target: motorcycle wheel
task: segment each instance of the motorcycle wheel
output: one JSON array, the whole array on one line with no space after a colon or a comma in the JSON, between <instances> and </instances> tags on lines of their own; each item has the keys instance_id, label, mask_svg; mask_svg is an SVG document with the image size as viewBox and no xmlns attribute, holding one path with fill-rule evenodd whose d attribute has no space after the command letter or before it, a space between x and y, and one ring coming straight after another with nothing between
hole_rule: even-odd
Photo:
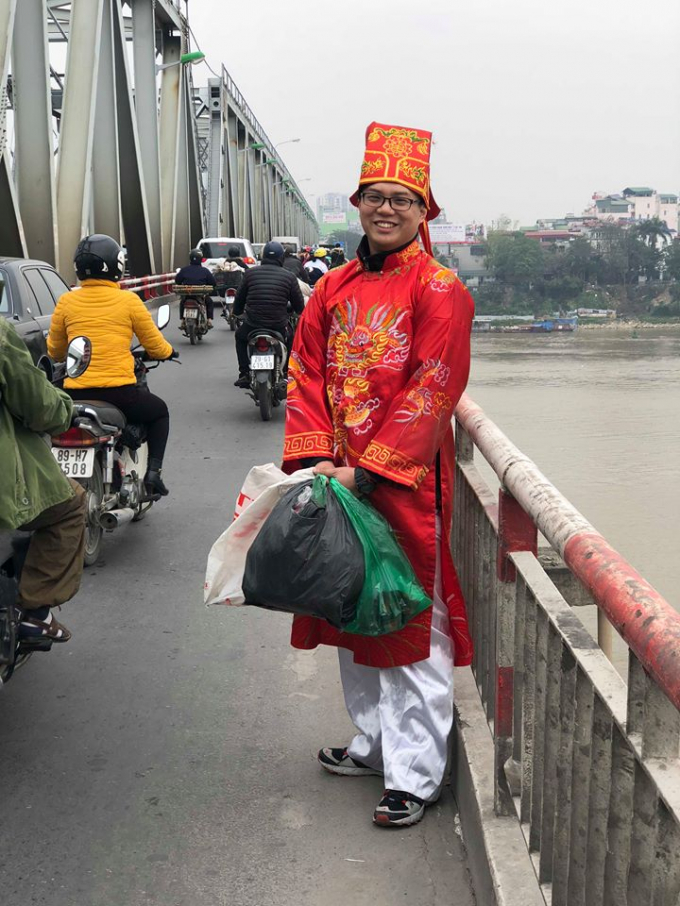
<instances>
[{"instance_id":1,"label":"motorcycle wheel","mask_svg":"<svg viewBox=\"0 0 680 906\"><path fill-rule=\"evenodd\" d=\"M263 421L269 421L272 416L272 392L268 383L257 383L256 392L257 399L259 406L261 417Z\"/></svg>"},{"instance_id":2,"label":"motorcycle wheel","mask_svg":"<svg viewBox=\"0 0 680 906\"><path fill-rule=\"evenodd\" d=\"M187 332L190 342L192 346L196 344L196 329L194 323L190 322L187 327Z\"/></svg>"},{"instance_id":3,"label":"motorcycle wheel","mask_svg":"<svg viewBox=\"0 0 680 906\"><path fill-rule=\"evenodd\" d=\"M84 562L86 566L93 566L100 557L103 539L103 529L99 522L99 514L104 492L104 485L100 462L95 459L92 477L81 482L86 492L86 518Z\"/></svg>"}]
</instances>

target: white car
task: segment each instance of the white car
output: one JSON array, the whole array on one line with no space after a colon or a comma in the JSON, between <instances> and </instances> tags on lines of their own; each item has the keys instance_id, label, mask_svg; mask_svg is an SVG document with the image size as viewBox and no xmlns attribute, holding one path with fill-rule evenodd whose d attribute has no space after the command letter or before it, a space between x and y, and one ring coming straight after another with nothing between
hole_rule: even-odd
<instances>
[{"instance_id":1,"label":"white car","mask_svg":"<svg viewBox=\"0 0 680 906\"><path fill-rule=\"evenodd\" d=\"M207 237L200 240L197 247L203 252L203 265L212 271L228 257L230 248L235 247L239 248L239 255L249 267L257 264L252 246L249 240L241 238L215 237Z\"/></svg>"}]
</instances>

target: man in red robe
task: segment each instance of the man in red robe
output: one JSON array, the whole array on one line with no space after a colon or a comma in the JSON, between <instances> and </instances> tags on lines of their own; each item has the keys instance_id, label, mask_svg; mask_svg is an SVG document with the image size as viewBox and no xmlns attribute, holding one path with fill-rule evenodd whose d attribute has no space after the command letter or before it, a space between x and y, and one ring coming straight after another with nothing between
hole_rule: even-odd
<instances>
[{"instance_id":1,"label":"man in red robe","mask_svg":"<svg viewBox=\"0 0 680 906\"><path fill-rule=\"evenodd\" d=\"M338 646L345 703L358 732L349 746L322 748L318 757L325 770L342 775L384 774L385 792L372 817L381 826L406 826L421 820L426 805L438 799L447 760L447 742L453 719L453 665L469 665L472 652L464 605L450 551L454 450L451 419L468 379L473 302L462 282L432 258L427 222L440 212L430 191L430 132L375 123L368 127L359 187L350 200L358 207L364 234L355 260L329 272L317 285L300 323L290 361L283 468L290 472L313 464L317 473L332 476L355 493L368 496L392 527L433 604L398 632L376 638L342 633L316 617L294 617L292 645L306 650L324 644Z\"/></svg>"}]
</instances>

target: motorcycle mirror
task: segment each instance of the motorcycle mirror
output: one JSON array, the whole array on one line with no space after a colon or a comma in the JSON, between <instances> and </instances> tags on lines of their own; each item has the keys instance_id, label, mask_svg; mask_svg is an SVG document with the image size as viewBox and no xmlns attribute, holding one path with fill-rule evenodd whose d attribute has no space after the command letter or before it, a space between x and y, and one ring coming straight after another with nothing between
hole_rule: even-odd
<instances>
[{"instance_id":1,"label":"motorcycle mirror","mask_svg":"<svg viewBox=\"0 0 680 906\"><path fill-rule=\"evenodd\" d=\"M157 314L157 322L159 329L163 330L170 322L171 309L169 304L164 304L159 307Z\"/></svg>"},{"instance_id":2,"label":"motorcycle mirror","mask_svg":"<svg viewBox=\"0 0 680 906\"><path fill-rule=\"evenodd\" d=\"M68 346L66 362L66 370L68 377L73 378L80 377L88 368L91 360L92 348L91 341L86 336L78 336L71 341Z\"/></svg>"}]
</instances>

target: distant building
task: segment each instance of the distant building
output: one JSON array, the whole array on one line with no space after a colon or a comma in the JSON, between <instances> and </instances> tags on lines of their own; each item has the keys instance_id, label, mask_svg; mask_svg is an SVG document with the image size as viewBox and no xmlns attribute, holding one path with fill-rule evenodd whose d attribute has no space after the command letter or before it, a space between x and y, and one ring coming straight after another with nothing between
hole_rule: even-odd
<instances>
[{"instance_id":1,"label":"distant building","mask_svg":"<svg viewBox=\"0 0 680 906\"><path fill-rule=\"evenodd\" d=\"M632 223L656 217L666 224L670 231L676 233L678 229L678 195L659 192L649 187L627 187L619 194L603 195L596 193L593 197L593 205L583 213L587 216L611 222Z\"/></svg>"}]
</instances>

